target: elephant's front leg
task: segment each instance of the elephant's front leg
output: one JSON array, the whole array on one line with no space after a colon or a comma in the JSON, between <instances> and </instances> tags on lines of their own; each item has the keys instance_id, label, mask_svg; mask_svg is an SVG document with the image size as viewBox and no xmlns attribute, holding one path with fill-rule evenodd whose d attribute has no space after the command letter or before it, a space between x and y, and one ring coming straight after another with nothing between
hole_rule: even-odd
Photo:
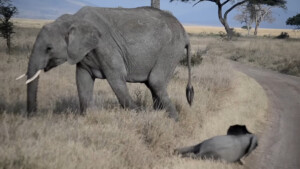
<instances>
[{"instance_id":1,"label":"elephant's front leg","mask_svg":"<svg viewBox=\"0 0 300 169\"><path fill-rule=\"evenodd\" d=\"M136 109L138 109L138 107L131 97L128 91L127 84L126 86L126 81L117 74L113 76L107 77L107 79L112 89L116 95L120 104L121 104L123 108Z\"/></svg>"},{"instance_id":2,"label":"elephant's front leg","mask_svg":"<svg viewBox=\"0 0 300 169\"><path fill-rule=\"evenodd\" d=\"M78 65L77 63L76 72L76 79L78 94L79 95L80 109L81 114L83 114L86 110L92 99L94 83L94 79L95 80L87 70L82 68L79 63Z\"/></svg>"}]
</instances>

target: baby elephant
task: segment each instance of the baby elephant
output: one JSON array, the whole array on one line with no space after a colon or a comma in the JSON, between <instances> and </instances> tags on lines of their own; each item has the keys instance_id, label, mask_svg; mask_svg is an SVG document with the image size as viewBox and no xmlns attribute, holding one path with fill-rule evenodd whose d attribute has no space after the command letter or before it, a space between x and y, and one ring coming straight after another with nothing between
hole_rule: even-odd
<instances>
[{"instance_id":1,"label":"baby elephant","mask_svg":"<svg viewBox=\"0 0 300 169\"><path fill-rule=\"evenodd\" d=\"M250 133L244 125L233 125L227 130L227 135L217 136L206 140L199 144L193 146L176 149L175 152L182 155L184 157L189 157L205 159L223 160L227 162L236 162L241 164L243 163L239 160L243 157L247 157L258 145L257 137L254 134Z\"/></svg>"}]
</instances>

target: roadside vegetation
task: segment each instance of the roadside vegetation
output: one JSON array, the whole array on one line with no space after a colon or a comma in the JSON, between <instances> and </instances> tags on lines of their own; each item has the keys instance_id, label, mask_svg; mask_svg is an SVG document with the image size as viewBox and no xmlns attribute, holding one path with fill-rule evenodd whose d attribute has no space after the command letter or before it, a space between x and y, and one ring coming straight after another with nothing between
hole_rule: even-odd
<instances>
[{"instance_id":1,"label":"roadside vegetation","mask_svg":"<svg viewBox=\"0 0 300 169\"><path fill-rule=\"evenodd\" d=\"M282 73L296 76L300 76L300 55L298 51L298 47L300 46L300 39L280 39L265 37L258 37L254 38L248 37L240 37L230 41L224 40L218 36L207 36L191 35L192 44L195 44L194 48L201 51L205 51L207 53L243 63L268 69Z\"/></svg>"},{"instance_id":2,"label":"roadside vegetation","mask_svg":"<svg viewBox=\"0 0 300 169\"><path fill-rule=\"evenodd\" d=\"M26 104L26 89L25 80L15 81L15 78L26 71L29 56L39 28L16 27L16 32L14 36L10 56L5 53L5 41L0 41L0 89L0 168L22 168L26 169L45 168L107 168L211 168L243 168L243 166L218 162L187 159L183 159L173 154L173 150L179 147L196 144L203 140L213 136L225 134L228 127L234 124L245 124L252 133L260 133L266 120L267 106L267 99L263 90L254 80L233 70L226 58L230 57L230 51L222 40L212 37L191 37L193 52L201 61L197 61L192 70L195 98L193 106L189 107L185 97L185 88L187 81L187 68L181 65L176 70L173 78L170 82L168 88L171 99L175 103L180 115L179 122L175 122L167 117L164 111L153 111L151 95L148 89L142 84L128 84L131 95L142 108L139 112L125 110L120 107L116 97L108 84L105 80L96 80L94 91L94 103L85 116L78 115L78 99L75 78L75 67L67 64L62 65L47 73L41 74L38 92L38 114L30 118L25 118ZM232 43L241 48L238 44L244 44L246 49L249 42L239 42L234 41L226 43ZM274 47L269 50L278 50ZM250 155L255 156L255 152Z\"/></svg>"}]
</instances>

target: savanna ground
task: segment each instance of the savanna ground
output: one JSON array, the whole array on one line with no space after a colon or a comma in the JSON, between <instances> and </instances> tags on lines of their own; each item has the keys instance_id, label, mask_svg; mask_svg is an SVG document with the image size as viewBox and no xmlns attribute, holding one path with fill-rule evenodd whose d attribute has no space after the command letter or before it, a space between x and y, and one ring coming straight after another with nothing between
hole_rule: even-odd
<instances>
[{"instance_id":1,"label":"savanna ground","mask_svg":"<svg viewBox=\"0 0 300 169\"><path fill-rule=\"evenodd\" d=\"M187 81L187 69L183 66L178 67L168 87L169 94L180 114L179 122L175 122L171 119L167 118L164 111L153 111L151 95L147 88L140 84L128 84L131 95L144 110L138 112L121 109L116 98L106 80L96 80L94 92L94 105L90 108L85 116L78 115L78 100L75 79L75 67L65 64L41 75L38 93L38 114L31 118L24 117L26 106L26 89L25 80L15 81L15 78L26 71L29 55L36 36L39 30L39 22L34 27L26 26L19 20L20 24L13 39L13 51L10 57L5 52L5 44L2 38L0 44L1 72L0 95L0 168L26 168L30 169L39 168L243 168L243 166L219 162L188 159L183 159L173 154L174 148L195 144L212 136L225 134L228 127L234 124L245 124L252 133L260 133L267 120L268 101L262 88L252 79L241 73L234 71L226 59L228 58L277 70L280 64L293 63L300 59L296 48L300 42L296 40L277 40L270 38L241 38L231 41L227 41L215 36L191 36L194 56L193 63L198 63L203 58L202 63L194 66L192 70L195 93L194 103L192 107L188 106L185 96L185 88ZM261 150L258 149L250 155L254 155ZM278 63L274 63L274 59L278 61Z\"/></svg>"}]
</instances>

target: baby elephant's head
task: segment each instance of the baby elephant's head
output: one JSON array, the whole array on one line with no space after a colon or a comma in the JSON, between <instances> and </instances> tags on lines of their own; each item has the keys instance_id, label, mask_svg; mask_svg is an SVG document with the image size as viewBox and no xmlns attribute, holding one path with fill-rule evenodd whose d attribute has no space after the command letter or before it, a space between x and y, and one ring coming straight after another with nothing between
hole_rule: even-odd
<instances>
[{"instance_id":1,"label":"baby elephant's head","mask_svg":"<svg viewBox=\"0 0 300 169\"><path fill-rule=\"evenodd\" d=\"M227 131L227 135L231 135L238 136L247 135L248 138L249 136L249 142L245 143L247 146L246 150L245 151L245 155L243 156L247 157L253 150L257 148L258 144L258 140L256 136L248 131L245 125L232 125L234 126L230 126Z\"/></svg>"},{"instance_id":2,"label":"baby elephant's head","mask_svg":"<svg viewBox=\"0 0 300 169\"><path fill-rule=\"evenodd\" d=\"M227 135L238 135L253 134L251 133L247 130L247 129L245 125L232 125L234 126L230 126L227 131Z\"/></svg>"}]
</instances>

